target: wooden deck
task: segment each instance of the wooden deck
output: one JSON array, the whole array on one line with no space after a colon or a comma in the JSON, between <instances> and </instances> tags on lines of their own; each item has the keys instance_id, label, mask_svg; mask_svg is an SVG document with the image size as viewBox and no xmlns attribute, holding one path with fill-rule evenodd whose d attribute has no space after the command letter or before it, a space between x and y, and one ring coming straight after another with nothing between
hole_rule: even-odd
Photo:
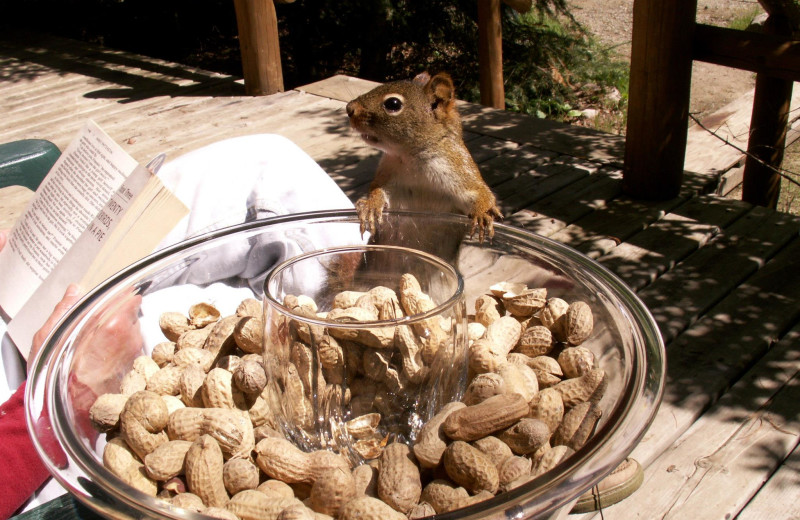
<instances>
[{"instance_id":1,"label":"wooden deck","mask_svg":"<svg viewBox=\"0 0 800 520\"><path fill-rule=\"evenodd\" d=\"M507 222L562 241L600 261L634 288L656 317L668 346L668 386L657 419L633 454L645 467L645 484L634 496L603 511L603 519L659 518L728 519L793 518L800 516L800 261L800 219L718 196L721 175L740 160L715 139L690 140L687 172L680 197L660 202L633 201L620 192L623 138L464 103L462 110L469 146L501 203ZM364 193L377 158L349 129L343 105L372 84L343 76L264 98L244 97L242 82L235 78L188 69L170 63L51 38L0 34L0 143L23 138L47 138L63 148L87 118L92 118L141 162L162 151L173 157L223 138L252 133L279 133L293 140L319 162L353 199ZM715 126L741 138L741 130L729 123Z\"/></svg>"}]
</instances>

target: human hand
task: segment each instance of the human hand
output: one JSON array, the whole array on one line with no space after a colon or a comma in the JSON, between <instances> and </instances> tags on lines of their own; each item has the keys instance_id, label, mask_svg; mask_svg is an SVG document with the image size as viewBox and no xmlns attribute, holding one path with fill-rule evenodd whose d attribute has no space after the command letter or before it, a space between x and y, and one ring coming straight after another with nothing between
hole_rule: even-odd
<instances>
[{"instance_id":1,"label":"human hand","mask_svg":"<svg viewBox=\"0 0 800 520\"><path fill-rule=\"evenodd\" d=\"M143 353L143 340L139 323L139 314L142 296L131 290L118 294L92 311L92 316L75 339L75 352L72 362L69 387L73 402L73 408L77 410L88 410L98 396L110 392L118 392L120 380L132 365L135 358Z\"/></svg>"},{"instance_id":2,"label":"human hand","mask_svg":"<svg viewBox=\"0 0 800 520\"><path fill-rule=\"evenodd\" d=\"M62 299L54 308L51 314L39 330L34 334L30 351L28 357L29 362L28 367L30 369L34 365L30 361L34 359L47 337L53 329L58 321L80 298L82 291L77 284L70 284L67 288Z\"/></svg>"}]
</instances>

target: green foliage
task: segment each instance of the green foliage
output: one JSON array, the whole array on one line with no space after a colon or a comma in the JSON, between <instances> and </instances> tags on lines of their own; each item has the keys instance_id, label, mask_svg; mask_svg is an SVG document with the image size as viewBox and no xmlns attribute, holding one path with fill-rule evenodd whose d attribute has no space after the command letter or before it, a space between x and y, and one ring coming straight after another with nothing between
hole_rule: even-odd
<instances>
[{"instance_id":1,"label":"green foliage","mask_svg":"<svg viewBox=\"0 0 800 520\"><path fill-rule=\"evenodd\" d=\"M756 5L739 13L735 18L728 23L728 28L739 30L747 30L757 16L763 13L763 10L760 5L756 4Z\"/></svg>"},{"instance_id":2,"label":"green foliage","mask_svg":"<svg viewBox=\"0 0 800 520\"><path fill-rule=\"evenodd\" d=\"M339 72L377 81L409 78L422 71L450 73L456 82L459 97L471 101L479 101L477 8L475 0L431 0L424 2L404 0L382 0L371 2L316 0L301 0L281 7L282 49L286 58L284 74L289 84L304 84ZM621 106L604 106L603 93L615 89L620 91L623 106L627 91L627 63L621 60L614 61L612 54L596 45L570 16L562 0L540 0L529 14L520 15L504 7L503 30L504 76L508 109L560 120L573 120L581 116L576 106L589 104L607 110L619 110ZM593 84L588 95L581 86ZM312 26L314 31L302 30Z\"/></svg>"},{"instance_id":3,"label":"green foliage","mask_svg":"<svg viewBox=\"0 0 800 520\"><path fill-rule=\"evenodd\" d=\"M563 120L581 116L574 108L578 105L589 105L607 109L617 109L622 107L607 106L603 96L613 89L619 91L622 104L627 97L628 65L624 60L615 60L611 53L598 45L578 27L555 18L537 13L529 13L525 15L509 17L504 27L504 52L506 92L506 102L509 109L541 117Z\"/></svg>"}]
</instances>

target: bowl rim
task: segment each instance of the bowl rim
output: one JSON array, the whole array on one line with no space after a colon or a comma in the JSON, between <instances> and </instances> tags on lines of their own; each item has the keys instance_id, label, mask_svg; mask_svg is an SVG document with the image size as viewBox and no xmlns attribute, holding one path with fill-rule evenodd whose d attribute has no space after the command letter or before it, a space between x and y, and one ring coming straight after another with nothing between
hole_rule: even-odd
<instances>
[{"instance_id":1,"label":"bowl rim","mask_svg":"<svg viewBox=\"0 0 800 520\"><path fill-rule=\"evenodd\" d=\"M628 319L638 325L635 355L645 360L640 371L635 364L609 417L583 447L570 457L570 464L560 463L553 469L516 488L474 505L436 516L443 520L476 519L506 511L504 517L525 518L526 509L546 504L537 514L551 514L577 497L561 498L553 491L566 482L582 492L590 487L590 483L608 474L629 454L651 425L663 396L666 370L666 359L664 343L654 318L640 298L618 277L607 268L571 247L546 237L504 223L495 223L495 230L523 247L550 250L554 257L562 257L580 267L589 267L607 289L621 299ZM359 218L354 209L317 211L277 216L230 226L195 236L155 252L128 266L86 293L58 322L33 360L25 396L27 426L38 455L55 479L81 501L101 512L106 503L69 481L48 455L47 438L39 438L34 403L38 399L45 413L50 412L50 424L59 444L70 461L86 475L95 473L103 491L125 504L138 513L146 506L148 513L179 519L203 519L207 516L171 506L124 483L103 466L91 467L85 461L90 459L96 463L96 453L88 452L80 441L71 440L71 432L65 432L52 417L59 412L57 395L66 389L67 378L51 385L51 379L66 370L58 366L66 353L55 349L61 339L61 347L69 345L69 337L80 323L74 320L120 283L136 274L142 267L160 263L204 243L243 232L257 231L262 228L294 223L348 223ZM403 211L388 211L384 217L438 218L472 227L468 217L446 213L419 213ZM615 451L615 457L600 462L610 451ZM624 445L612 450L611 439Z\"/></svg>"}]
</instances>

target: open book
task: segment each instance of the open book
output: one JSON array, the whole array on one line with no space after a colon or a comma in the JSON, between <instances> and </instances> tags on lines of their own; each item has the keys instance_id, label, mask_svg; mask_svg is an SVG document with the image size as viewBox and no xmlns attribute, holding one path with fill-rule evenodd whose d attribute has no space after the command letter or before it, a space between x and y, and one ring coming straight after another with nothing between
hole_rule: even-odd
<instances>
[{"instance_id":1,"label":"open book","mask_svg":"<svg viewBox=\"0 0 800 520\"><path fill-rule=\"evenodd\" d=\"M163 154L146 166L140 165L94 123L89 121L63 153L39 187L22 216L18 219L0 256L0 307L10 320L8 332L23 356L27 358L33 336L49 316L70 283L76 283L88 291L121 269L152 252L156 246L188 212L188 208L163 185L155 174L163 159Z\"/></svg>"}]
</instances>

